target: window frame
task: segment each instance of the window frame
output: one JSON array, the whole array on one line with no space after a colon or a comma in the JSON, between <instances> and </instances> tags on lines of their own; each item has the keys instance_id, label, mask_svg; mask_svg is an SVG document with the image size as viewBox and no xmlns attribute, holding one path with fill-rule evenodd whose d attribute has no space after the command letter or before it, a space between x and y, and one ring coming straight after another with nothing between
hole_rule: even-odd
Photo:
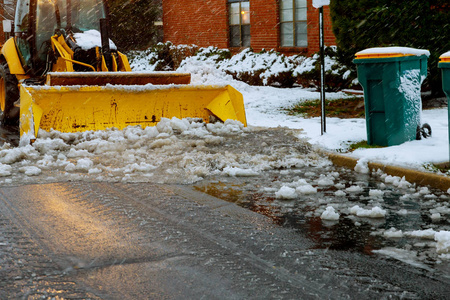
<instances>
[{"instance_id":1,"label":"window frame","mask_svg":"<svg viewBox=\"0 0 450 300\"><path fill-rule=\"evenodd\" d=\"M304 49L309 47L308 38L308 1L304 0L305 2L305 6L300 8L306 8L306 18L303 20L297 20L296 15L297 6L296 5L296 0L290 0L292 3L292 21L282 21L282 1L280 0L278 2L279 15L278 13L279 21L279 47L284 49L289 48L300 48ZM282 25L284 24L290 24L292 29L293 42L292 45L283 45L283 38ZM297 45L299 41L297 34L297 24L302 24L306 25L306 39L301 41L305 41L305 45Z\"/></svg>"},{"instance_id":2,"label":"window frame","mask_svg":"<svg viewBox=\"0 0 450 300\"><path fill-rule=\"evenodd\" d=\"M244 48L251 47L251 36L250 29L251 31L250 10L250 0L228 0L227 5L228 11L229 45L230 48ZM235 3L239 3L239 10L240 14L239 19L239 24L231 24L231 5ZM248 23L243 23L241 14L242 10L242 4L240 4L244 2L248 3L249 21ZM239 45L233 44L232 27L239 27ZM248 29L248 45L246 42L244 45L246 35L244 33L244 27Z\"/></svg>"}]
</instances>

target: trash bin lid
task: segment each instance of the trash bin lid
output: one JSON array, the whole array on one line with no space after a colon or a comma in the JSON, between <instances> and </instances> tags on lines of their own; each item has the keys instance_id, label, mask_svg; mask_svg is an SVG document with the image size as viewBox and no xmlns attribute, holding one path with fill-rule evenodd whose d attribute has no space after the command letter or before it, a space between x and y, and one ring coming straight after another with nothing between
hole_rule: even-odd
<instances>
[{"instance_id":1,"label":"trash bin lid","mask_svg":"<svg viewBox=\"0 0 450 300\"><path fill-rule=\"evenodd\" d=\"M440 56L440 61L438 61L442 63L443 62L450 63L450 51L446 53L445 53Z\"/></svg>"},{"instance_id":2,"label":"trash bin lid","mask_svg":"<svg viewBox=\"0 0 450 300\"><path fill-rule=\"evenodd\" d=\"M428 57L430 56L430 52L427 50L419 49L404 47L378 47L376 48L371 48L360 51L355 54L355 59L362 59L385 58L400 57L409 56L420 56L425 55Z\"/></svg>"}]
</instances>

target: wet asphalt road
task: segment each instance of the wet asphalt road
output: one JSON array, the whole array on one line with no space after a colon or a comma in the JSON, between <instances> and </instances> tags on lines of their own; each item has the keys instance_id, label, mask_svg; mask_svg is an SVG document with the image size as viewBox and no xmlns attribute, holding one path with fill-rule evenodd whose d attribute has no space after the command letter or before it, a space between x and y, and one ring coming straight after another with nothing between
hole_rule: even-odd
<instances>
[{"instance_id":1,"label":"wet asphalt road","mask_svg":"<svg viewBox=\"0 0 450 300\"><path fill-rule=\"evenodd\" d=\"M190 186L80 182L68 182L0 188L0 299L47 299L52 298L89 299L447 299L450 292L450 279L441 273L424 270L393 260L352 251L341 251L317 248L305 232L275 225L270 218L196 191Z\"/></svg>"}]
</instances>

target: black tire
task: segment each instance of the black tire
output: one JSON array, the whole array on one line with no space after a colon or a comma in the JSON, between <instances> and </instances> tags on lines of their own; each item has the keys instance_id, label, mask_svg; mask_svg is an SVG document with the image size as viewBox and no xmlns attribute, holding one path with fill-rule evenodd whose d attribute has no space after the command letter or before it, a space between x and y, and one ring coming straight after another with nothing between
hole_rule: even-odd
<instances>
[{"instance_id":1,"label":"black tire","mask_svg":"<svg viewBox=\"0 0 450 300\"><path fill-rule=\"evenodd\" d=\"M6 62L1 62L0 65L0 123L2 125L17 125L19 121L20 108L14 106L14 102L19 101L19 92L18 83L17 79L15 75L10 74L9 68Z\"/></svg>"},{"instance_id":2,"label":"black tire","mask_svg":"<svg viewBox=\"0 0 450 300\"><path fill-rule=\"evenodd\" d=\"M422 126L422 136L425 138L431 137L432 135L432 131L431 127L428 123L424 123Z\"/></svg>"},{"instance_id":3,"label":"black tire","mask_svg":"<svg viewBox=\"0 0 450 300\"><path fill-rule=\"evenodd\" d=\"M432 131L431 126L427 123L425 123L421 126L417 126L416 135L416 140L420 140L423 138L427 138L432 136Z\"/></svg>"}]
</instances>

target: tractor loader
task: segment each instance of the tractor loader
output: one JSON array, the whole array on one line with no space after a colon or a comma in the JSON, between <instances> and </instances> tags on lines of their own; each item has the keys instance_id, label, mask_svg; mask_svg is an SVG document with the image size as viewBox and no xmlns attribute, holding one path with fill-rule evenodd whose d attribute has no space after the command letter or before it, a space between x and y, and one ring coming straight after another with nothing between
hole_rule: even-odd
<instances>
[{"instance_id":1,"label":"tractor loader","mask_svg":"<svg viewBox=\"0 0 450 300\"><path fill-rule=\"evenodd\" d=\"M17 0L14 25L14 35L4 43L0 51L0 125L19 125L21 139L32 141L37 138L39 129L48 131L52 129L64 132L75 132L91 130L101 130L114 127L120 129L130 126L139 125L143 127L155 125L163 118L200 118L207 122L214 120L224 121L228 119L238 120L246 126L246 120L242 94L230 86L206 86L190 84L190 74L182 74L171 72L132 72L126 55L118 51L109 37L109 24L107 0Z\"/></svg>"}]
</instances>

